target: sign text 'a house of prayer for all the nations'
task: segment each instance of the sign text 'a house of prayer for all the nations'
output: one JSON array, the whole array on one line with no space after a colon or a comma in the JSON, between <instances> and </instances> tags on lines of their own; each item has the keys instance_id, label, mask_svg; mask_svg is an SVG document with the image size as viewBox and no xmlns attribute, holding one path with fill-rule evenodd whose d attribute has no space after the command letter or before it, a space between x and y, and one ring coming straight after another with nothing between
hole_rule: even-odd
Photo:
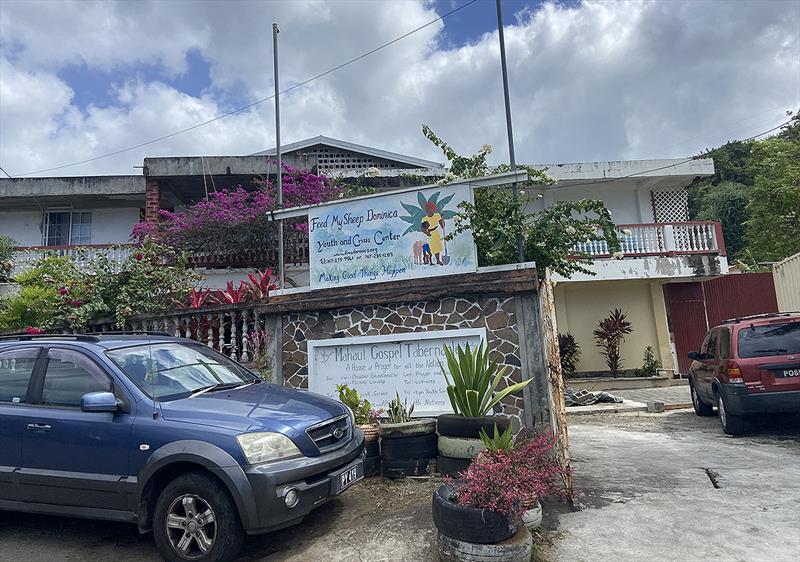
<instances>
[{"instance_id":1,"label":"sign text 'a house of prayer for all the nations'","mask_svg":"<svg viewBox=\"0 0 800 562\"><path fill-rule=\"evenodd\" d=\"M359 391L363 397L370 401L374 409L386 407L398 392L402 400L415 405L414 415L435 415L452 412L439 362L446 366L444 346L454 347L468 343L472 347L477 347L486 337L485 328L421 332L378 336L368 336L308 341L309 379L309 390L334 398L338 396L335 385L347 385Z\"/></svg>"},{"instance_id":2,"label":"sign text 'a house of prayer for all the nations'","mask_svg":"<svg viewBox=\"0 0 800 562\"><path fill-rule=\"evenodd\" d=\"M472 272L477 270L476 250L471 232L462 232L451 240L446 240L446 235L454 229L453 220L459 203L473 201L469 185L454 185L391 193L377 197L366 197L318 206L310 211L308 216L310 267L310 284L312 288L323 288Z\"/></svg>"}]
</instances>

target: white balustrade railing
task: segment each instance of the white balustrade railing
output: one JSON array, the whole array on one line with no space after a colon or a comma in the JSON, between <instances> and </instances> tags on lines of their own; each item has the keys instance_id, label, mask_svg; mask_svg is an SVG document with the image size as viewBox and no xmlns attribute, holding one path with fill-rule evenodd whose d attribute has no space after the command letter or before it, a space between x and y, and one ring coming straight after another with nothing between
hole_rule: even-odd
<instances>
[{"instance_id":1,"label":"white balustrade railing","mask_svg":"<svg viewBox=\"0 0 800 562\"><path fill-rule=\"evenodd\" d=\"M56 246L37 246L17 247L12 258L14 266L11 274L16 275L32 269L39 260L49 255L64 256L70 257L79 264L88 264L102 254L106 254L111 261L121 262L133 252L133 245L120 245L92 244L94 245Z\"/></svg>"},{"instance_id":2,"label":"white balustrade railing","mask_svg":"<svg viewBox=\"0 0 800 562\"><path fill-rule=\"evenodd\" d=\"M725 250L719 223L712 221L702 222L663 223L654 224L618 225L622 256L634 257L641 256L674 255L706 253L715 253L724 254ZM576 251L595 257L610 257L611 253L605 240L593 240L575 245Z\"/></svg>"}]
</instances>

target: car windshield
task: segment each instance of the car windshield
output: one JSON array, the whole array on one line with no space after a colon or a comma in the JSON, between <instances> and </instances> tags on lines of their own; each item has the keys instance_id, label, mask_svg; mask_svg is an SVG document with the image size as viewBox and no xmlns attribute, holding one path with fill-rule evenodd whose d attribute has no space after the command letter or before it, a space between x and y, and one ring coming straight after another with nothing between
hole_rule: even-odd
<instances>
[{"instance_id":1,"label":"car windshield","mask_svg":"<svg viewBox=\"0 0 800 562\"><path fill-rule=\"evenodd\" d=\"M745 327L740 330L738 336L738 354L740 358L745 358L794 354L800 354L800 320L783 324Z\"/></svg>"},{"instance_id":2,"label":"car windshield","mask_svg":"<svg viewBox=\"0 0 800 562\"><path fill-rule=\"evenodd\" d=\"M108 351L107 355L147 396L163 401L186 397L216 390L228 389L259 382L257 377L245 368L219 353L203 345L171 342L155 342L148 344L127 347Z\"/></svg>"}]
</instances>

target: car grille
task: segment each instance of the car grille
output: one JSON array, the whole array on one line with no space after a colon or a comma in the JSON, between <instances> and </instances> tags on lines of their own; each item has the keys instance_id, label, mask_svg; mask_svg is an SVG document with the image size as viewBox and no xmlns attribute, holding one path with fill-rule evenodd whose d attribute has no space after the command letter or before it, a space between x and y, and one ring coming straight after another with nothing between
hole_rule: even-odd
<instances>
[{"instance_id":1,"label":"car grille","mask_svg":"<svg viewBox=\"0 0 800 562\"><path fill-rule=\"evenodd\" d=\"M324 421L307 428L306 432L316 445L321 453L328 452L339 448L347 443L350 439L352 432L349 416L347 414Z\"/></svg>"}]
</instances>

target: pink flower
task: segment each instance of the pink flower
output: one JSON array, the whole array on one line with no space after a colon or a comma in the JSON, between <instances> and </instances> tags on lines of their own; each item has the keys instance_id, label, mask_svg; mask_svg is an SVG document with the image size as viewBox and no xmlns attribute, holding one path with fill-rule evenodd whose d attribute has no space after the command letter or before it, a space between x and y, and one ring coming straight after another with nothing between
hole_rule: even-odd
<instances>
[{"instance_id":1,"label":"pink flower","mask_svg":"<svg viewBox=\"0 0 800 562\"><path fill-rule=\"evenodd\" d=\"M143 258L144 257L142 253L136 253L134 257L136 261L141 261Z\"/></svg>"},{"instance_id":2,"label":"pink flower","mask_svg":"<svg viewBox=\"0 0 800 562\"><path fill-rule=\"evenodd\" d=\"M65 287L64 288L63 286L58 289L59 294L63 296L67 294L68 294L69 290Z\"/></svg>"}]
</instances>

